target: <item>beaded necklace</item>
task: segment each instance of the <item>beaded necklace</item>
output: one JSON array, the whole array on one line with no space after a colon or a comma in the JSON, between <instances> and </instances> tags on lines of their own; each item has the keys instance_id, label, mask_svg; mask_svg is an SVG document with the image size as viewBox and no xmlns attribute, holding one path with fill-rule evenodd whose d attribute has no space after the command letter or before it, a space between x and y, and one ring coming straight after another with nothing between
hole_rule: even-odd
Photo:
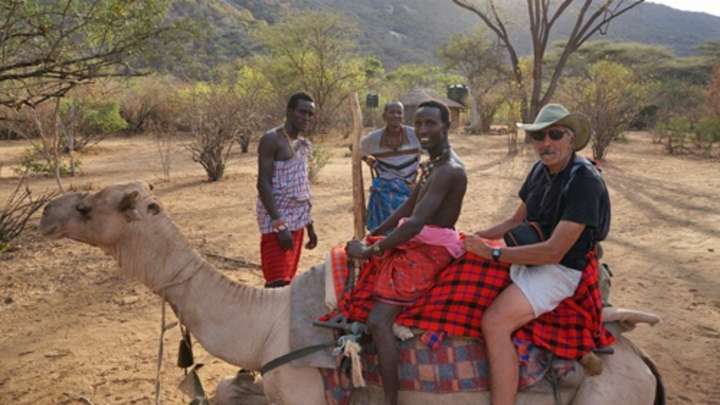
<instances>
[{"instance_id":1,"label":"beaded necklace","mask_svg":"<svg viewBox=\"0 0 720 405\"><path fill-rule=\"evenodd\" d=\"M431 174L434 169L442 163L449 158L451 152L451 148L447 148L439 155L424 162L420 164L421 175L419 185L424 186Z\"/></svg>"}]
</instances>

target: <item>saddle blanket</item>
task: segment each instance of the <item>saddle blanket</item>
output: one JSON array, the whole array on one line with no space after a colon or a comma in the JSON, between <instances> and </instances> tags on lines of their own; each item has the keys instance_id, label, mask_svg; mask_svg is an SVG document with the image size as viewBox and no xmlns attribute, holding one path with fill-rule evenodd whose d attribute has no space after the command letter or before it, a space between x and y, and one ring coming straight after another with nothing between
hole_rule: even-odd
<instances>
[{"instance_id":1,"label":"saddle blanket","mask_svg":"<svg viewBox=\"0 0 720 405\"><path fill-rule=\"evenodd\" d=\"M401 390L412 390L433 393L448 393L466 391L487 391L489 386L489 368L483 343L476 339L444 339L438 348L432 349L419 339L416 338L400 343L400 356L399 373ZM552 366L557 376L561 378L571 372L582 369L578 362L570 360L552 358L552 354L530 343L515 340L520 362L519 389L527 388L542 380ZM327 405L349 405L352 387L349 377L339 367L335 369L321 369L324 383ZM381 382L377 353L371 342L363 345L362 355L363 375L367 383L380 386Z\"/></svg>"}]
</instances>

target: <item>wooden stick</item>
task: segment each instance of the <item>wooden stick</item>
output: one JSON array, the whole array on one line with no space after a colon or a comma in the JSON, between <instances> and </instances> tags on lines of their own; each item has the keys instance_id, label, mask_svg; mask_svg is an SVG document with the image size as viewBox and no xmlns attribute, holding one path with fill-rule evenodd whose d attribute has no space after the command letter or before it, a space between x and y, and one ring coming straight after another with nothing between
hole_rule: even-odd
<instances>
[{"instance_id":1,"label":"wooden stick","mask_svg":"<svg viewBox=\"0 0 720 405\"><path fill-rule=\"evenodd\" d=\"M162 364L163 356L164 343L163 341L166 330L165 323L165 300L162 296L161 303L161 323L158 356L156 377L155 388L155 404L160 405L160 376Z\"/></svg>"},{"instance_id":2,"label":"wooden stick","mask_svg":"<svg viewBox=\"0 0 720 405\"><path fill-rule=\"evenodd\" d=\"M350 95L350 105L352 113L353 124L352 141L352 173L353 195L354 239L362 240L365 235L365 203L364 188L362 172L362 153L360 149L360 140L362 135L363 125L363 119L357 92Z\"/></svg>"},{"instance_id":3,"label":"wooden stick","mask_svg":"<svg viewBox=\"0 0 720 405\"><path fill-rule=\"evenodd\" d=\"M358 93L354 92L350 97L350 106L352 114L353 123L352 140L352 174L353 196L354 236L355 240L363 240L365 236L365 205L364 186L362 172L362 153L360 149L360 140L362 135L363 123L362 112L360 106ZM348 279L344 289L347 292L354 288L356 277L362 264L359 260L354 260L349 270Z\"/></svg>"},{"instance_id":4,"label":"wooden stick","mask_svg":"<svg viewBox=\"0 0 720 405\"><path fill-rule=\"evenodd\" d=\"M203 252L204 255L208 257L225 261L233 264L243 268L258 269L258 270L262 268L261 265L242 258L233 258L213 253L209 252Z\"/></svg>"}]
</instances>

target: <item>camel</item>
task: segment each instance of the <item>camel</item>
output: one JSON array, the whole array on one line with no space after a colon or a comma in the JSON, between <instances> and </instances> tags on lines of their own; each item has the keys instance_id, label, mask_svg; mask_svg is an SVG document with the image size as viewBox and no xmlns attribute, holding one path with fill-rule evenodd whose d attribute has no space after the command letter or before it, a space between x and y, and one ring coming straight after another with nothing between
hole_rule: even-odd
<instances>
[{"instance_id":1,"label":"camel","mask_svg":"<svg viewBox=\"0 0 720 405\"><path fill-rule=\"evenodd\" d=\"M137 279L169 302L183 323L209 353L229 363L247 370L256 370L269 361L289 352L290 304L291 286L278 289L262 289L235 283L217 271L192 249L152 193L148 184L141 181L107 187L93 194L72 192L56 198L45 206L39 229L47 237L53 239L67 238L98 247L116 259L122 272ZM578 387L561 388L563 403L576 405L601 404L650 404L663 402L656 395L660 380L653 373L654 367L647 365L638 349L625 337L619 335L614 355L603 356L604 371L598 376L584 378ZM279 405L317 405L326 403L320 372L315 368L284 365L265 374L261 383L269 402ZM440 394L401 391L400 404L443 403L449 405L489 404L488 392ZM380 387L369 387L353 394L353 404L382 405L384 401ZM531 390L520 392L517 404L555 404L552 393ZM232 383L222 385L226 391L218 394L218 398L232 398Z\"/></svg>"}]
</instances>

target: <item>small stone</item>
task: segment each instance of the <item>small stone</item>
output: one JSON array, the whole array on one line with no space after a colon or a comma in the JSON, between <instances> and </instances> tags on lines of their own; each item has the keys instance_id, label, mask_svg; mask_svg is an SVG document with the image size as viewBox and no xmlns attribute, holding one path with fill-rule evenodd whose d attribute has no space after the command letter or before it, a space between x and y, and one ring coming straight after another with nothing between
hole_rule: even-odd
<instances>
[{"instance_id":1,"label":"small stone","mask_svg":"<svg viewBox=\"0 0 720 405\"><path fill-rule=\"evenodd\" d=\"M139 301L139 297L134 295L130 295L132 296L127 296L120 298L116 298L115 301L118 305L129 305L133 304L138 301Z\"/></svg>"},{"instance_id":2,"label":"small stone","mask_svg":"<svg viewBox=\"0 0 720 405\"><path fill-rule=\"evenodd\" d=\"M8 305L13 303L14 301L12 297L8 296L4 298L3 302Z\"/></svg>"},{"instance_id":3,"label":"small stone","mask_svg":"<svg viewBox=\"0 0 720 405\"><path fill-rule=\"evenodd\" d=\"M68 351L54 350L52 350L44 354L45 357L50 358L57 358L66 356L70 354Z\"/></svg>"}]
</instances>

